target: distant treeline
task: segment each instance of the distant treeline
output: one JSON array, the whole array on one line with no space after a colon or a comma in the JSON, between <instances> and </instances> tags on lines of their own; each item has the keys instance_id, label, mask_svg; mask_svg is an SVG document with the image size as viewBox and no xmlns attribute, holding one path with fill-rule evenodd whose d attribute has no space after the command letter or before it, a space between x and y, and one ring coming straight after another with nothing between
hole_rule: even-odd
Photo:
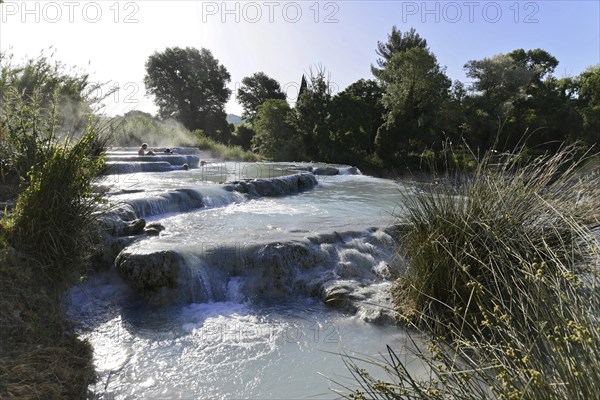
<instances>
[{"instance_id":1,"label":"distant treeline","mask_svg":"<svg viewBox=\"0 0 600 400\"><path fill-rule=\"evenodd\" d=\"M592 66L577 77L556 78L553 74L559 60L542 49L527 50L519 49L480 60L470 60L464 66L467 75L473 82L469 85L450 80L423 38L413 29L403 33L394 26L386 41L378 43L376 51L380 58L371 67L374 79L360 79L338 93L332 93L329 75L322 67L310 72L307 80L303 76L300 92L294 107L290 106L279 83L261 71L245 78L237 92L237 99L243 108L243 124L236 127L227 124L224 107L231 93L226 87L231 77L207 49L171 48L151 55L147 63L146 87L156 98L160 118L173 117L191 130L201 129L209 138L251 149L266 158L277 160L310 160L369 165L397 170L417 167L424 159L435 160L443 147L468 145L473 155L490 149L500 151L524 145L534 153L557 150L561 143L579 141L589 144L598 143L600 128L600 65Z\"/></svg>"},{"instance_id":2,"label":"distant treeline","mask_svg":"<svg viewBox=\"0 0 600 400\"><path fill-rule=\"evenodd\" d=\"M243 123L236 126L227 122L225 105L233 93L227 86L232 77L208 49L174 47L149 55L144 82L149 93L154 95L158 111L156 116L134 111L112 122L125 123L117 137L134 146L145 135L156 136L156 143L168 145L173 141L190 144L200 135L203 139L251 150L263 158L275 160L314 160L357 165L366 168L399 172L417 169L434 164L447 165L447 149L452 148L452 160L467 166L487 150L502 151L522 147L532 155L555 150L563 143L581 142L588 147L600 140L600 65L591 66L578 76L558 78L553 75L559 61L543 49L519 50L467 62L464 67L470 83L451 82L424 39L413 28L403 33L394 26L386 41L378 42L375 51L380 57L371 68L373 77L358 80L336 94L328 71L321 67L311 69L307 77L302 76L299 93L292 107L280 83L261 71L244 78L235 96L243 109ZM60 103L59 117L68 125L72 116L89 111L75 98L84 90L92 94L86 73L64 78L44 59L33 60L24 68L10 67L5 54L0 89L18 73L21 93L31 93L41 72L62 77L46 82L45 94L60 82L71 91L70 97ZM80 129L73 122L67 131Z\"/></svg>"}]
</instances>

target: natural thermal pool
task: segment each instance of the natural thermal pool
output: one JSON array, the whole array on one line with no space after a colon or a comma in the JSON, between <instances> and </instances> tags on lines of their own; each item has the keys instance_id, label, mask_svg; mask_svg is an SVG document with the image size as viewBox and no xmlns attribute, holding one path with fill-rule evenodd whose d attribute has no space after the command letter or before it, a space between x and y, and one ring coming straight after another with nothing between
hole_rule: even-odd
<instances>
[{"instance_id":1,"label":"natural thermal pool","mask_svg":"<svg viewBox=\"0 0 600 400\"><path fill-rule=\"evenodd\" d=\"M309 164L225 163L215 160L207 165L185 171L140 172L106 176L101 183L107 191L110 203L165 228L159 235L138 237L126 244L110 270L95 275L71 290L65 304L81 336L92 342L99 379L91 390L100 398L336 398L333 381L353 385L340 354L377 356L388 344L402 352L405 341L404 332L389 323L389 288L392 278L402 272L403 260L395 254L391 227L394 222L392 214L401 215L398 192L410 190L396 182L351 173L341 166L338 176L311 176L306 189L279 196L280 187L290 187L289 174L304 175ZM257 177L266 179L255 192L243 193L219 183ZM421 366L408 360L418 373ZM160 275L149 271L159 269Z\"/></svg>"}]
</instances>

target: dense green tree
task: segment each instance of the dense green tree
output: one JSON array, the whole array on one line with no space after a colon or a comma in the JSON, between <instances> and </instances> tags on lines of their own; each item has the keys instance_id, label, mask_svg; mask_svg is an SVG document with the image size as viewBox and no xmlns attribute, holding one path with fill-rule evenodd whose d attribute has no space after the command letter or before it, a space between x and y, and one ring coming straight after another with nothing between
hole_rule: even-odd
<instances>
[{"instance_id":1,"label":"dense green tree","mask_svg":"<svg viewBox=\"0 0 600 400\"><path fill-rule=\"evenodd\" d=\"M329 108L332 96L330 82L323 68L319 68L315 73L311 72L308 84L306 88L298 99L296 103L294 118L294 124L303 141L304 148L307 156L313 159L319 159L323 161L331 160L332 150L329 134Z\"/></svg>"},{"instance_id":2,"label":"dense green tree","mask_svg":"<svg viewBox=\"0 0 600 400\"><path fill-rule=\"evenodd\" d=\"M483 95L493 102L503 102L521 97L526 97L528 88L532 84L541 85L544 78L553 72L558 63L556 59L544 50L538 49L526 51L519 49L507 54L501 54L480 60L472 60L465 64L466 73L469 78L475 79L472 89L479 94Z\"/></svg>"},{"instance_id":3,"label":"dense green tree","mask_svg":"<svg viewBox=\"0 0 600 400\"><path fill-rule=\"evenodd\" d=\"M466 112L469 117L469 140L483 148L497 147L503 150L511 149L520 144L551 149L556 148L563 141L569 138L574 139L582 123L574 107L572 85L568 79L557 80L551 75L558 64L557 59L542 49L526 50L518 49L507 54L502 54L480 60L469 61L465 66L468 76L475 79L471 89L473 94L464 104Z\"/></svg>"},{"instance_id":4,"label":"dense green tree","mask_svg":"<svg viewBox=\"0 0 600 400\"><path fill-rule=\"evenodd\" d=\"M395 54L403 52L413 48L427 49L427 43L425 39L421 38L414 28L412 28L404 34L393 25L391 34L389 34L387 42L378 42L376 52L381 58L377 60L377 67L371 65L371 70L374 76L378 78L386 67L387 63L392 59Z\"/></svg>"},{"instance_id":5,"label":"dense green tree","mask_svg":"<svg viewBox=\"0 0 600 400\"><path fill-rule=\"evenodd\" d=\"M500 134L508 135L508 130L506 126L514 112L515 104L520 100L524 100L527 95L526 88L531 82L534 76L533 72L524 65L516 63L512 57L506 54L500 54L480 60L472 60L465 64L466 75L473 80L470 90L470 96L463 104L465 111L469 117L466 140L472 145L485 149L498 146L498 141L501 141Z\"/></svg>"},{"instance_id":6,"label":"dense green tree","mask_svg":"<svg viewBox=\"0 0 600 400\"><path fill-rule=\"evenodd\" d=\"M243 78L241 87L237 90L237 99L243 108L242 118L251 124L253 123L256 116L256 111L258 106L268 99L278 99L285 100L287 96L283 92L279 83L274 79L262 72L258 72L250 76Z\"/></svg>"},{"instance_id":7,"label":"dense green tree","mask_svg":"<svg viewBox=\"0 0 600 400\"><path fill-rule=\"evenodd\" d=\"M242 124L237 126L233 135L232 136L232 143L230 143L234 145L241 146L245 150L250 150L252 147L252 139L255 135L255 131L249 126L245 124Z\"/></svg>"},{"instance_id":8,"label":"dense green tree","mask_svg":"<svg viewBox=\"0 0 600 400\"><path fill-rule=\"evenodd\" d=\"M542 82L535 79L527 90L527 97L516 102L514 112L509 125L505 128L511 136L506 139L506 147L511 148L522 142L529 146L538 147L542 150L557 150L565 140L569 142L579 139L583 128L582 119L576 109L575 96L576 91L573 80L569 78L557 79L553 76L549 76Z\"/></svg>"},{"instance_id":9,"label":"dense green tree","mask_svg":"<svg viewBox=\"0 0 600 400\"><path fill-rule=\"evenodd\" d=\"M144 81L147 91L155 96L155 102L159 108L159 115L163 118L173 118L181 122L190 130L201 129L208 136L224 141L228 137L229 129L224 108L231 92L226 86L230 79L230 75L224 66L219 64L210 51L206 49L184 48L175 47L166 49L162 52L156 52L150 56L146 63L146 74Z\"/></svg>"},{"instance_id":10,"label":"dense green tree","mask_svg":"<svg viewBox=\"0 0 600 400\"><path fill-rule=\"evenodd\" d=\"M306 78L304 74L302 76L300 85L298 93L297 100L302 95L307 88L308 84L306 80Z\"/></svg>"},{"instance_id":11,"label":"dense green tree","mask_svg":"<svg viewBox=\"0 0 600 400\"><path fill-rule=\"evenodd\" d=\"M372 120L367 110L367 105L359 98L343 92L333 97L330 107L330 122L331 160L328 161L343 163L344 162L351 163L353 159L366 157L371 146L371 126Z\"/></svg>"},{"instance_id":12,"label":"dense green tree","mask_svg":"<svg viewBox=\"0 0 600 400\"><path fill-rule=\"evenodd\" d=\"M360 79L349 86L343 91L333 97L330 107L330 137L333 149L333 162L355 163L371 154L374 149L374 143L377 130L383 121L384 110L381 101L384 91L376 81Z\"/></svg>"},{"instance_id":13,"label":"dense green tree","mask_svg":"<svg viewBox=\"0 0 600 400\"><path fill-rule=\"evenodd\" d=\"M517 64L532 72L534 82L541 82L547 76L553 73L558 64L558 60L553 56L544 50L538 48L531 50L517 49L507 54Z\"/></svg>"},{"instance_id":14,"label":"dense green tree","mask_svg":"<svg viewBox=\"0 0 600 400\"><path fill-rule=\"evenodd\" d=\"M589 144L600 143L600 64L588 68L574 80L577 92L577 108L583 120L583 137Z\"/></svg>"},{"instance_id":15,"label":"dense green tree","mask_svg":"<svg viewBox=\"0 0 600 400\"><path fill-rule=\"evenodd\" d=\"M466 133L467 124L467 119L465 115L464 108L467 98L467 89L461 81L455 80L449 92L449 96L441 103L437 118L439 119L438 130L446 142L454 148L462 146L464 137Z\"/></svg>"},{"instance_id":16,"label":"dense green tree","mask_svg":"<svg viewBox=\"0 0 600 400\"><path fill-rule=\"evenodd\" d=\"M435 56L428 50L421 48L413 48L396 54L387 64L380 77L384 85L385 91L382 101L387 111L383 125L379 128L376 139L377 152L382 159L393 163L399 152L414 151L419 151L424 147L430 146L440 135L439 111L443 103L447 100L451 83L438 63Z\"/></svg>"},{"instance_id":17,"label":"dense green tree","mask_svg":"<svg viewBox=\"0 0 600 400\"><path fill-rule=\"evenodd\" d=\"M518 65L511 56L506 54L500 54L489 58L485 58L481 60L472 60L465 64L466 74L469 78L474 79L471 89L478 95L479 95L498 107L502 111L507 112L511 104L505 107L504 103L526 96L525 90L527 86L532 80L534 76L533 72L524 65Z\"/></svg>"},{"instance_id":18,"label":"dense green tree","mask_svg":"<svg viewBox=\"0 0 600 400\"><path fill-rule=\"evenodd\" d=\"M293 125L291 121L292 115L292 110L286 100L276 99L268 99L258 107L254 126L256 133L252 139L253 148L262 156L275 161L288 161L297 160L302 157L302 143L300 138L296 133Z\"/></svg>"}]
</instances>

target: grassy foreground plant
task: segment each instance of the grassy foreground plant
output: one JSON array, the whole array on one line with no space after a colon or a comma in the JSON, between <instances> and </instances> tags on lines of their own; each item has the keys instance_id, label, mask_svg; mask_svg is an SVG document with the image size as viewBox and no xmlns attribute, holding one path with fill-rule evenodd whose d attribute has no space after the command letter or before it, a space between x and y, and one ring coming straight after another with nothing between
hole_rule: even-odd
<instances>
[{"instance_id":1,"label":"grassy foreground plant","mask_svg":"<svg viewBox=\"0 0 600 400\"><path fill-rule=\"evenodd\" d=\"M529 285L531 274L555 277L567 273L577 274L583 268L582 262L593 255L596 244L586 227L598 223L600 179L599 173L579 174L578 169L585 160L575 161L576 147L569 147L553 155L542 156L524 163L518 154L488 155L480 163L474 174L457 175L433 186L416 196L405 196L404 203L408 210L408 221L412 227L401 246L411 262L404 282L408 303L412 305L417 318L434 328L438 322L444 331L448 322L463 326L463 315L480 324L484 317L480 306L487 310L493 301L500 301L509 305L517 302L519 294L517 288L525 282ZM530 310L519 308L511 312L525 314Z\"/></svg>"},{"instance_id":2,"label":"grassy foreground plant","mask_svg":"<svg viewBox=\"0 0 600 400\"><path fill-rule=\"evenodd\" d=\"M39 264L40 268L38 272L54 283L60 289L65 289L58 284L65 282L68 286L71 273L79 270L93 242L90 227L94 222L92 215L97 206L96 199L91 194L91 182L98 175L103 164L102 157L95 157L96 133L90 126L88 133L84 135L72 145L67 142L61 145L53 145L50 157L42 166L33 169L29 172L30 182L18 200L12 221L12 228L9 235L9 241L16 249L33 257Z\"/></svg>"},{"instance_id":3,"label":"grassy foreground plant","mask_svg":"<svg viewBox=\"0 0 600 400\"><path fill-rule=\"evenodd\" d=\"M349 398L481 399L486 398L511 399L584 399L597 398L600 381L600 294L598 286L598 240L589 228L598 224L598 191L600 187L597 166L581 168L585 160L575 160L576 148L568 147L553 155L542 156L525 163L516 155L487 155L472 175L458 175L404 200L412 226L400 245L409 260L407 274L397 284L394 295L403 320L431 336L429 346L414 346L414 354L431 372L429 379L416 379L390 348L383 368L389 373L390 381L380 382L350 359L349 366L362 388L345 396Z\"/></svg>"}]
</instances>

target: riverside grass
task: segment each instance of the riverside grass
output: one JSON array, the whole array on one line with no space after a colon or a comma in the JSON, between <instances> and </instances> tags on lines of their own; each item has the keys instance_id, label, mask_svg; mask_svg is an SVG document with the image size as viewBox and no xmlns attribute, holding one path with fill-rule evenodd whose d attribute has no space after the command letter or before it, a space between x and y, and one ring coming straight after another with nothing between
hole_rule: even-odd
<instances>
[{"instance_id":1,"label":"riverside grass","mask_svg":"<svg viewBox=\"0 0 600 400\"><path fill-rule=\"evenodd\" d=\"M88 385L95 379L91 345L78 339L65 319L60 297L84 272L85 260L92 249L95 221L92 216L98 201L91 195L91 184L102 168L104 143L91 120L80 136L61 139L55 134L59 123L54 105L44 106L36 100L37 90L32 97L12 95L4 98L0 115L3 120L0 147L14 156L8 159L10 168L16 168L21 180L21 189L13 214L1 217L0 225L0 398L12 399L74 399L87 397Z\"/></svg>"},{"instance_id":2,"label":"riverside grass","mask_svg":"<svg viewBox=\"0 0 600 400\"><path fill-rule=\"evenodd\" d=\"M403 198L412 226L399 244L408 261L407 275L397 282L394 293L401 319L425 341L412 340L411 352L420 368L429 371L427 379L417 378L392 346L382 358L344 359L359 389L346 385L341 393L345 399L597 399L600 388L600 289L598 285L598 238L589 228L598 226L599 196L598 164L585 165L587 158L576 158L577 148L569 145L555 154L541 156L526 162L517 154L487 154L472 174L457 174L440 181L415 196ZM383 372L387 379L376 378L369 370Z\"/></svg>"},{"instance_id":3,"label":"riverside grass","mask_svg":"<svg viewBox=\"0 0 600 400\"><path fill-rule=\"evenodd\" d=\"M19 197L13 215L3 218L0 230L0 277L2 281L0 321L2 328L0 350L0 398L38 399L86 398L87 387L93 380L95 375L92 363L92 350L90 345L77 339L64 317L61 302L61 294L81 276L86 258L92 248L95 223L92 214L97 204L90 192L91 183L102 167L102 158L95 155L97 149L96 132L91 129L71 145L67 143L50 146L46 162L30 171L30 182Z\"/></svg>"}]
</instances>

